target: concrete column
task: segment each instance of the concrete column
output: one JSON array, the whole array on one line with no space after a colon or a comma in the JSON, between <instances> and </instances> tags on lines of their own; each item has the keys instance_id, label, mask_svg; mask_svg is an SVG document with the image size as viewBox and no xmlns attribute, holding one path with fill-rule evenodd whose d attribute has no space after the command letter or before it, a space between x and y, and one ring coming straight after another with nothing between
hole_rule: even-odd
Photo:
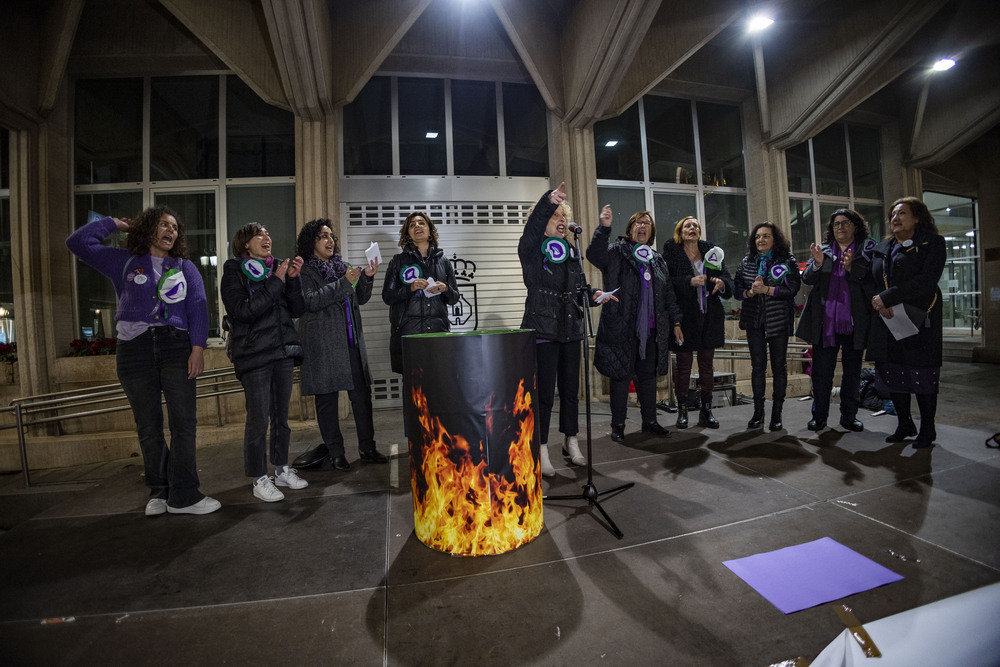
<instances>
[{"instance_id":1,"label":"concrete column","mask_svg":"<svg viewBox=\"0 0 1000 667\"><path fill-rule=\"evenodd\" d=\"M323 217L339 222L340 199L339 194L340 153L338 133L341 111L338 107L318 120L305 120L297 115L295 121L296 161L296 228L300 229L307 221ZM341 239L346 237L346 226L336 230Z\"/></svg>"},{"instance_id":2,"label":"concrete column","mask_svg":"<svg viewBox=\"0 0 1000 667\"><path fill-rule=\"evenodd\" d=\"M982 260L980 288L982 292L981 303L981 325L983 346L973 349L973 360L979 362L1000 363L1000 301L992 300L991 289L1000 288L1000 208L1000 167L995 159L984 159L979 162L978 202L979 208L979 241Z\"/></svg>"}]
</instances>

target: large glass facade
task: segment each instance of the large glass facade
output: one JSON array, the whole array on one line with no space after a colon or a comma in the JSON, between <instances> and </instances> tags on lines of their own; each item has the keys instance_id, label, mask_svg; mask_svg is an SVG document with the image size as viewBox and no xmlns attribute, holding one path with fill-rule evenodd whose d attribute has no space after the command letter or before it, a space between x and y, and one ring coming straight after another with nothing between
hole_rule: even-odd
<instances>
[{"instance_id":1,"label":"large glass facade","mask_svg":"<svg viewBox=\"0 0 1000 667\"><path fill-rule=\"evenodd\" d=\"M451 102L453 137L454 171L455 175L487 175L496 176L500 174L498 136L496 86L493 82L468 81L451 81Z\"/></svg>"},{"instance_id":2,"label":"large glass facade","mask_svg":"<svg viewBox=\"0 0 1000 667\"><path fill-rule=\"evenodd\" d=\"M398 118L399 138L400 173L404 175L447 175L446 122L445 115L444 80L431 79L399 78L398 83L399 114Z\"/></svg>"},{"instance_id":3,"label":"large glass facade","mask_svg":"<svg viewBox=\"0 0 1000 667\"><path fill-rule=\"evenodd\" d=\"M665 97L647 96L643 101L649 169L649 179L655 182L686 184L697 184L695 140L690 101ZM614 176L602 174L599 166L597 178L614 178ZM641 161L642 156L637 154L637 161ZM643 180L639 171L639 178L630 180Z\"/></svg>"},{"instance_id":4,"label":"large glass facade","mask_svg":"<svg viewBox=\"0 0 1000 667\"><path fill-rule=\"evenodd\" d=\"M965 333L974 334L979 327L981 312L981 290L978 280L981 255L979 240L978 205L976 199L955 195L924 191L923 200L930 210L940 234L944 237L947 255L945 267L939 284L943 297L943 326L960 329Z\"/></svg>"},{"instance_id":5,"label":"large glass facade","mask_svg":"<svg viewBox=\"0 0 1000 667\"><path fill-rule=\"evenodd\" d=\"M85 223L91 213L132 218L145 207L165 202L175 210L185 227L190 259L201 271L209 304L210 335L218 335L222 308L218 298L219 263L225 260L233 224L257 220L267 225L276 239L275 252L291 253L295 231L294 190L294 116L264 103L234 75L85 80L76 81L74 155L75 172L74 222L77 227ZM80 261L75 264L79 338L114 337L116 300L110 281ZM108 118L98 118L105 104L116 109ZM121 124L121 142L116 144L112 126ZM120 246L123 235L115 234L105 242ZM148 153L142 151L144 132L149 136ZM224 153L220 136L226 137Z\"/></svg>"},{"instance_id":6,"label":"large glass facade","mask_svg":"<svg viewBox=\"0 0 1000 667\"><path fill-rule=\"evenodd\" d=\"M637 103L615 118L596 123L594 129L596 159L598 180L644 181L644 153L639 120L639 107Z\"/></svg>"},{"instance_id":7,"label":"large glass facade","mask_svg":"<svg viewBox=\"0 0 1000 667\"><path fill-rule=\"evenodd\" d=\"M504 144L506 156L506 176L543 177L548 174L548 151L547 112L544 102L534 85L504 83L502 87L503 105Z\"/></svg>"},{"instance_id":8,"label":"large glass facade","mask_svg":"<svg viewBox=\"0 0 1000 667\"><path fill-rule=\"evenodd\" d=\"M390 78L385 77L372 77L354 101L343 108L343 137L344 155L343 159L345 175L387 175L393 173L392 99Z\"/></svg>"}]
</instances>

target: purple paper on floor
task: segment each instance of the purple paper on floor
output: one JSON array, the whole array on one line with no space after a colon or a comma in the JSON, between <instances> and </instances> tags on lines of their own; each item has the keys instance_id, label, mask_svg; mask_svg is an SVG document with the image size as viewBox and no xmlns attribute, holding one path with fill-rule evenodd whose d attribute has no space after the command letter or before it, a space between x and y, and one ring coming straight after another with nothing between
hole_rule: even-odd
<instances>
[{"instance_id":1,"label":"purple paper on floor","mask_svg":"<svg viewBox=\"0 0 1000 667\"><path fill-rule=\"evenodd\" d=\"M903 579L903 577L829 538L825 537L815 541L722 563L784 613L788 614Z\"/></svg>"}]
</instances>

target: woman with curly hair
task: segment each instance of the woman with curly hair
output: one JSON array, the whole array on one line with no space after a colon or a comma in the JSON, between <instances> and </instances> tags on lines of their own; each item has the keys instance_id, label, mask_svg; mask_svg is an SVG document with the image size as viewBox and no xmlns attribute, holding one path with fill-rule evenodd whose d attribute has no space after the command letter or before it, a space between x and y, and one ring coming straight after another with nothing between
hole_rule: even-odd
<instances>
[{"instance_id":1,"label":"woman with curly hair","mask_svg":"<svg viewBox=\"0 0 1000 667\"><path fill-rule=\"evenodd\" d=\"M787 349L789 337L792 333L794 317L793 300L800 288L801 282L798 266L785 237L777 226L769 222L761 222L754 227L748 239L748 252L739 265L734 276L735 297L743 302L740 315L739 325L746 333L751 362L751 381L754 404L754 412L747 429L758 429L763 425L766 384L766 370L769 352L773 379L772 392L772 409L769 430L778 431L782 429L782 408L787 386Z\"/></svg>"},{"instance_id":2,"label":"woman with curly hair","mask_svg":"<svg viewBox=\"0 0 1000 667\"><path fill-rule=\"evenodd\" d=\"M863 217L852 209L843 208L835 211L829 218L824 244L810 244L810 257L802 277L802 283L812 286L795 335L812 345L812 379L814 400L811 419L806 427L812 431L819 431L826 427L838 354L842 356L843 371L840 395L840 425L848 431L861 432L865 426L857 418L860 401L860 379L863 354L867 343L872 310L869 304L874 294L870 257L875 242L868 238L868 226Z\"/></svg>"},{"instance_id":3,"label":"woman with curly hair","mask_svg":"<svg viewBox=\"0 0 1000 667\"><path fill-rule=\"evenodd\" d=\"M307 223L299 233L297 243L299 255L306 258L301 275L305 311L299 319L299 331L304 353L301 375L301 394L314 396L317 418L323 443L295 459L295 464L310 467L320 464L328 456L334 469L349 470L338 414L339 391L346 391L351 404L357 432L360 460L369 463L387 464L388 458L376 449L372 412L371 381L359 307L370 300L378 265L377 260L364 268L350 266L341 258L338 240L329 219L316 219Z\"/></svg>"},{"instance_id":4,"label":"woman with curly hair","mask_svg":"<svg viewBox=\"0 0 1000 667\"><path fill-rule=\"evenodd\" d=\"M145 508L146 517L164 514L206 514L218 510L222 504L200 492L196 460L196 379L204 369L203 351L207 343L208 317L206 296L201 275L193 263L188 260L184 229L175 212L164 204L142 211L134 220L105 217L86 224L69 237L66 244L75 255L111 280L118 298L117 319L117 374L132 408L144 463L145 482L151 491ZM127 232L124 250L105 246L101 242L116 230ZM169 447L164 437L161 397L166 399L171 437Z\"/></svg>"}]
</instances>

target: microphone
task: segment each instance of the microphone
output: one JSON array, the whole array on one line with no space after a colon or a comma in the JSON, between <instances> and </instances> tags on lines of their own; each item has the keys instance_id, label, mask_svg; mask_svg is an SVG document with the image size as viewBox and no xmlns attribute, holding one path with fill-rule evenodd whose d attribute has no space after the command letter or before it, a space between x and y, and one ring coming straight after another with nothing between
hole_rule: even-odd
<instances>
[{"instance_id":1,"label":"microphone","mask_svg":"<svg viewBox=\"0 0 1000 667\"><path fill-rule=\"evenodd\" d=\"M582 234L582 227L578 224L574 222L569 222L568 227L569 231L570 231L576 235Z\"/></svg>"}]
</instances>

